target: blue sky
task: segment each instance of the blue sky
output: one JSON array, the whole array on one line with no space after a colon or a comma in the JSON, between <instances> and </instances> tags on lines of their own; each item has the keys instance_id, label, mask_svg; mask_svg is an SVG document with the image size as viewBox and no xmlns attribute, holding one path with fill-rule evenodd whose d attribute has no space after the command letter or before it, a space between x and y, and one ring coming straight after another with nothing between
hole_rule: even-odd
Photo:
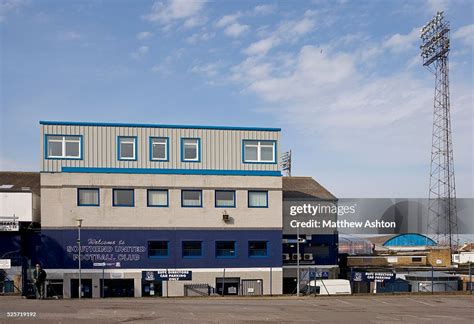
<instances>
[{"instance_id":1,"label":"blue sky","mask_svg":"<svg viewBox=\"0 0 474 324\"><path fill-rule=\"evenodd\" d=\"M293 175L311 175L339 197L426 197L428 189L434 76L421 66L418 30L439 10L444 10L451 25L450 81L457 192L459 197L473 197L473 42L473 1L190 1L60 1L0 0L1 53L0 170L39 170L39 120L98 121L177 124L262 126L282 127L282 148L293 152Z\"/></svg>"}]
</instances>

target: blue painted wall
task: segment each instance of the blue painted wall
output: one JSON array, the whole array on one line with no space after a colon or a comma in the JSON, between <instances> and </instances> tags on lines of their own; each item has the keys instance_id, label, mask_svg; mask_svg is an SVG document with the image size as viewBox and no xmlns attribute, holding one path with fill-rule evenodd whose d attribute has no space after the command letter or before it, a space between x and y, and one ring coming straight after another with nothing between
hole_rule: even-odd
<instances>
[{"instance_id":1,"label":"blue painted wall","mask_svg":"<svg viewBox=\"0 0 474 324\"><path fill-rule=\"evenodd\" d=\"M225 267L282 267L282 246L281 242L282 234L281 230L154 230L132 229L81 229L82 256L83 255L82 267L92 269L94 262L120 263L120 268L202 268ZM77 253L77 229L48 229L36 234L30 241L30 252L33 262L40 262L44 268L69 269L74 269L78 268ZM165 240L170 242L169 257L154 259L148 257L148 244L149 240ZM220 259L215 257L215 241L227 241L237 241L237 257ZM186 240L203 241L203 256L196 258L182 258L182 242ZM248 240L268 241L269 247L269 257L249 258L248 253Z\"/></svg>"}]
</instances>

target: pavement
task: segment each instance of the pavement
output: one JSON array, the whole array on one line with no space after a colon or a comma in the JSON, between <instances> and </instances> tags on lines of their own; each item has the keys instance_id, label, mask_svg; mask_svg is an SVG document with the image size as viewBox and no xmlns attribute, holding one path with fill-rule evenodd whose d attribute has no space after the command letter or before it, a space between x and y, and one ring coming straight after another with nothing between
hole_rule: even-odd
<instances>
[{"instance_id":1,"label":"pavement","mask_svg":"<svg viewBox=\"0 0 474 324\"><path fill-rule=\"evenodd\" d=\"M298 323L426 323L474 323L474 295L392 295L388 296L370 295L364 296L300 297L272 297L250 298L241 297L185 298L118 298L70 300L31 300L13 296L0 296L0 323L128 323Z\"/></svg>"}]
</instances>

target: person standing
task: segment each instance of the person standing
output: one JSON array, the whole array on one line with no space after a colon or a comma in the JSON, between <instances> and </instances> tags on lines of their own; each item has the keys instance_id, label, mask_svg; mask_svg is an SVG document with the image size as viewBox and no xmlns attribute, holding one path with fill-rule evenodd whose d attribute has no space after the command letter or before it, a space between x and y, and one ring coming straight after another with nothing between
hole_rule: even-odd
<instances>
[{"instance_id":1,"label":"person standing","mask_svg":"<svg viewBox=\"0 0 474 324\"><path fill-rule=\"evenodd\" d=\"M43 270L40 264L36 264L36 267L33 273L33 279L36 289L36 294L38 299L44 299L44 294L45 282L47 274L46 274L45 270Z\"/></svg>"}]
</instances>

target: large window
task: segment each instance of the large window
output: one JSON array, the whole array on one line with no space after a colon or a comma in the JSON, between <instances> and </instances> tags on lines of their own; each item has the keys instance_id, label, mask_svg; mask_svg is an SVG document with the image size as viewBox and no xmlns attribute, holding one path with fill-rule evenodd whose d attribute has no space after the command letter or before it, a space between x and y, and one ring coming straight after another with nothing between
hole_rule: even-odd
<instances>
[{"instance_id":1,"label":"large window","mask_svg":"<svg viewBox=\"0 0 474 324\"><path fill-rule=\"evenodd\" d=\"M149 241L148 244L148 256L151 258L161 258L168 257L169 255L169 241Z\"/></svg>"},{"instance_id":2,"label":"large window","mask_svg":"<svg viewBox=\"0 0 474 324\"><path fill-rule=\"evenodd\" d=\"M181 195L182 193L182 201L181 203L182 207L202 207L202 191L200 190L182 190Z\"/></svg>"},{"instance_id":3,"label":"large window","mask_svg":"<svg viewBox=\"0 0 474 324\"><path fill-rule=\"evenodd\" d=\"M249 191L248 194L248 207L253 208L267 208L268 206L268 192L266 191Z\"/></svg>"},{"instance_id":4,"label":"large window","mask_svg":"<svg viewBox=\"0 0 474 324\"><path fill-rule=\"evenodd\" d=\"M264 257L268 256L268 242L266 241L249 241L248 246L248 253L249 257Z\"/></svg>"},{"instance_id":5,"label":"large window","mask_svg":"<svg viewBox=\"0 0 474 324\"><path fill-rule=\"evenodd\" d=\"M134 189L113 189L113 206L122 207L133 207L134 205Z\"/></svg>"},{"instance_id":6,"label":"large window","mask_svg":"<svg viewBox=\"0 0 474 324\"><path fill-rule=\"evenodd\" d=\"M276 163L276 141L246 140L243 140L243 163Z\"/></svg>"},{"instance_id":7,"label":"large window","mask_svg":"<svg viewBox=\"0 0 474 324\"><path fill-rule=\"evenodd\" d=\"M133 160L131 161L137 160L137 137L119 136L118 139L118 160Z\"/></svg>"},{"instance_id":8,"label":"large window","mask_svg":"<svg viewBox=\"0 0 474 324\"><path fill-rule=\"evenodd\" d=\"M181 161L184 162L200 162L200 153L201 155L200 148L200 139L198 138L182 138L181 141Z\"/></svg>"},{"instance_id":9,"label":"large window","mask_svg":"<svg viewBox=\"0 0 474 324\"><path fill-rule=\"evenodd\" d=\"M51 159L82 159L82 136L76 135L46 135L45 148L46 158Z\"/></svg>"},{"instance_id":10,"label":"large window","mask_svg":"<svg viewBox=\"0 0 474 324\"><path fill-rule=\"evenodd\" d=\"M167 161L169 160L168 155L168 138L164 137L150 137L150 160L153 161Z\"/></svg>"},{"instance_id":11,"label":"large window","mask_svg":"<svg viewBox=\"0 0 474 324\"><path fill-rule=\"evenodd\" d=\"M168 190L164 189L148 189L147 194L147 206L150 207L168 207Z\"/></svg>"},{"instance_id":12,"label":"large window","mask_svg":"<svg viewBox=\"0 0 474 324\"><path fill-rule=\"evenodd\" d=\"M77 205L80 206L99 206L99 189L97 188L78 188L77 193Z\"/></svg>"},{"instance_id":13,"label":"large window","mask_svg":"<svg viewBox=\"0 0 474 324\"><path fill-rule=\"evenodd\" d=\"M216 190L215 193L215 207L224 207L230 208L235 207L235 191L231 190Z\"/></svg>"},{"instance_id":14,"label":"large window","mask_svg":"<svg viewBox=\"0 0 474 324\"><path fill-rule=\"evenodd\" d=\"M185 258L201 257L202 255L202 241L183 241L182 244L182 256Z\"/></svg>"},{"instance_id":15,"label":"large window","mask_svg":"<svg viewBox=\"0 0 474 324\"><path fill-rule=\"evenodd\" d=\"M236 257L237 253L236 252L236 242L234 241L216 241L216 257L219 258L231 258Z\"/></svg>"}]
</instances>

